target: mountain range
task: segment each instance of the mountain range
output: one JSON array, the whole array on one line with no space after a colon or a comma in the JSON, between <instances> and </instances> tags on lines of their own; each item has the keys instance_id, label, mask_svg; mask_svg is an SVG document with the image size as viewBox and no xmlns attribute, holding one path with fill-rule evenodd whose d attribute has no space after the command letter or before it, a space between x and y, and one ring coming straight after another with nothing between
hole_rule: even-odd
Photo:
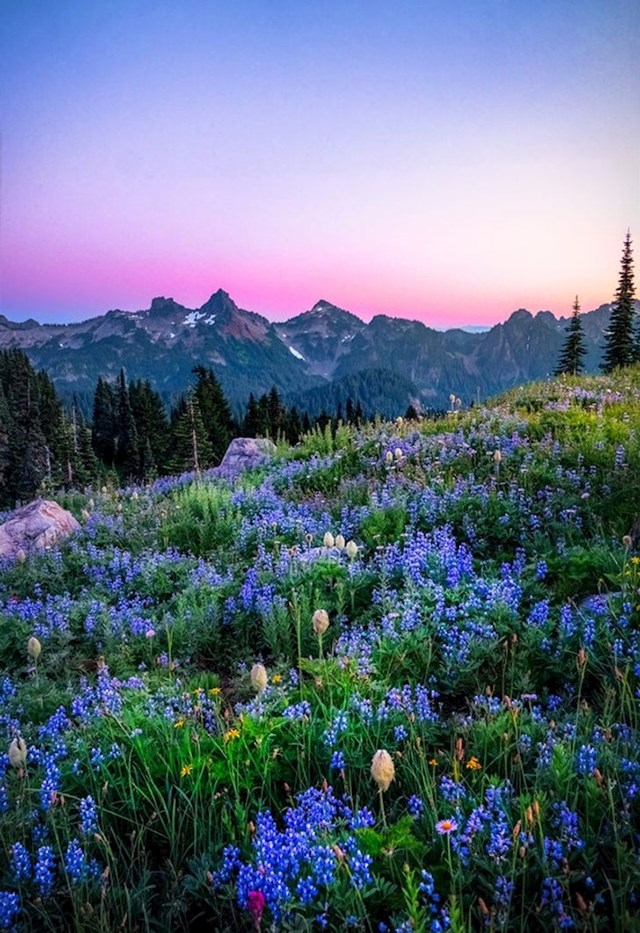
<instances>
[{"instance_id":1,"label":"mountain range","mask_svg":"<svg viewBox=\"0 0 640 933\"><path fill-rule=\"evenodd\" d=\"M149 379L168 401L176 398L190 383L192 366L199 364L213 367L230 401L238 411L251 393L262 394L275 385L285 400L316 415L321 409L333 410L350 398L368 411L392 416L403 413L410 403L422 410L447 407L451 392L467 404L521 383L547 377L555 368L564 339L567 319L558 319L549 311L516 310L505 322L478 333L456 328L440 332L417 321L377 314L369 323L325 300L282 323L273 323L259 314L239 308L225 291L217 290L201 308L189 309L169 298L154 298L149 309L132 312L114 310L82 322L67 324L14 323L0 314L0 349L21 348L35 366L48 372L63 396L75 395L88 402L99 375L113 380L122 366L129 379ZM598 371L603 335L608 325L612 305L604 305L581 316L587 351L586 371Z\"/></svg>"}]
</instances>

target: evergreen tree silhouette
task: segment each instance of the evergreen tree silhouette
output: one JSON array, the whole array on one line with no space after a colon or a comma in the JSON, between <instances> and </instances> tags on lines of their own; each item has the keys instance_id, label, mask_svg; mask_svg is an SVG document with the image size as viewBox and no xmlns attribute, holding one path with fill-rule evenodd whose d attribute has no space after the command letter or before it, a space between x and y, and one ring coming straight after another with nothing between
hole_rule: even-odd
<instances>
[{"instance_id":1,"label":"evergreen tree silhouette","mask_svg":"<svg viewBox=\"0 0 640 933\"><path fill-rule=\"evenodd\" d=\"M131 406L124 370L122 368L118 377L116 389L116 438L115 461L121 472L124 479L134 479L139 477L139 447L137 430Z\"/></svg>"},{"instance_id":2,"label":"evergreen tree silhouette","mask_svg":"<svg viewBox=\"0 0 640 933\"><path fill-rule=\"evenodd\" d=\"M220 463L235 432L235 428L229 404L213 369L206 369L202 366L196 366L193 371L197 378L194 395L197 400L202 420L212 452L214 463Z\"/></svg>"},{"instance_id":3,"label":"evergreen tree silhouette","mask_svg":"<svg viewBox=\"0 0 640 933\"><path fill-rule=\"evenodd\" d=\"M8 431L9 437L8 493L12 500L19 499L24 502L32 497L51 473L52 463L51 451L43 430L38 394L38 380L29 360L21 350L8 350L4 355L4 366L3 385L10 416Z\"/></svg>"},{"instance_id":4,"label":"evergreen tree silhouette","mask_svg":"<svg viewBox=\"0 0 640 933\"><path fill-rule=\"evenodd\" d=\"M632 364L636 357L636 349L634 329L634 277L631 235L628 231L624 242L618 286L612 311L609 327L605 335L605 342L603 360L601 367L606 374L619 367L626 367Z\"/></svg>"},{"instance_id":5,"label":"evergreen tree silhouette","mask_svg":"<svg viewBox=\"0 0 640 933\"><path fill-rule=\"evenodd\" d=\"M8 481L9 477L10 451L10 412L1 379L0 382L0 506L10 504L10 498L7 494L9 490Z\"/></svg>"},{"instance_id":6,"label":"evergreen tree silhouette","mask_svg":"<svg viewBox=\"0 0 640 933\"><path fill-rule=\"evenodd\" d=\"M112 387L99 376L94 396L92 426L92 438L95 455L107 466L112 466L115 458L115 447L117 430L116 425L116 400Z\"/></svg>"},{"instance_id":7,"label":"evergreen tree silhouette","mask_svg":"<svg viewBox=\"0 0 640 933\"><path fill-rule=\"evenodd\" d=\"M181 399L173 414L172 421L171 443L170 447L171 455L168 466L170 473L179 474L189 471L200 472L211 465L213 453L202 418L197 397L193 391Z\"/></svg>"},{"instance_id":8,"label":"evergreen tree silhouette","mask_svg":"<svg viewBox=\"0 0 640 933\"><path fill-rule=\"evenodd\" d=\"M138 438L138 450L140 459L139 470L141 478L145 479L157 473L164 460L168 441L168 431L169 427L164 404L158 392L154 390L148 380L144 381L139 381L129 384L129 396Z\"/></svg>"},{"instance_id":9,"label":"evergreen tree silhouette","mask_svg":"<svg viewBox=\"0 0 640 933\"><path fill-rule=\"evenodd\" d=\"M566 336L564 345L554 375L561 375L565 374L576 375L582 372L584 367L583 360L587 352L584 337L580 315L580 306L577 294L572 307L573 311L571 319L566 329Z\"/></svg>"}]
</instances>

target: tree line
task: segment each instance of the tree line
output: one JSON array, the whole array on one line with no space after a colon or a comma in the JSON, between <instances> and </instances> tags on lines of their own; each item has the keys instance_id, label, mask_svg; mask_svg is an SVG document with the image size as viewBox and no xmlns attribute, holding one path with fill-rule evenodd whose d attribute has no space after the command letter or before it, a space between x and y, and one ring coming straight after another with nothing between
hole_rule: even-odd
<instances>
[{"instance_id":1,"label":"tree line","mask_svg":"<svg viewBox=\"0 0 640 933\"><path fill-rule=\"evenodd\" d=\"M261 396L250 395L243 417L235 418L213 369L198 365L192 370L196 381L168 412L161 397L148 380L128 381L122 369L114 385L100 378L94 392L91 421L84 417L74 401L65 408L49 375L35 370L24 352L12 349L0 351L0 509L12 508L14 504L59 488L81 488L110 479L119 483L149 482L158 476L203 470L219 464L232 438L239 436L257 436L283 439L292 444L318 424L323 430L329 423L335 431L339 420L359 424L365 420L361 405L348 400L344 411L313 417L285 404L275 387Z\"/></svg>"},{"instance_id":2,"label":"tree line","mask_svg":"<svg viewBox=\"0 0 640 933\"><path fill-rule=\"evenodd\" d=\"M146 482L160 475L202 470L219 464L233 436L281 437L292 444L315 426L336 428L340 421L359 425L366 419L360 403L347 400L344 412L340 404L332 416L324 410L315 416L285 404L275 387L261 396L250 395L243 417L236 419L212 368L194 367L195 383L169 411L149 380L128 382L122 369L114 385L100 378L94 392L91 421L85 417L76 401L64 406L51 379L44 371L35 371L26 355L19 349L0 350L0 509L12 507L16 501L26 501L38 493L60 488L79 488L110 478L120 483ZM640 362L640 328L636 321L632 240L628 232L624 242L618 286L604 343L602 369L605 373ZM586 350L577 295L555 374L581 374ZM418 416L410 406L405 417Z\"/></svg>"},{"instance_id":3,"label":"tree line","mask_svg":"<svg viewBox=\"0 0 640 933\"><path fill-rule=\"evenodd\" d=\"M636 322L636 316L634 305L635 292L632 241L628 231L624 241L618 285L612 309L609 326L604 336L603 360L601 366L602 372L609 373L618 368L625 368L640 360L640 324ZM584 358L587 351L580 316L580 305L577 295L572 307L573 313L566 331L565 340L554 375L577 375L584 371Z\"/></svg>"}]
</instances>

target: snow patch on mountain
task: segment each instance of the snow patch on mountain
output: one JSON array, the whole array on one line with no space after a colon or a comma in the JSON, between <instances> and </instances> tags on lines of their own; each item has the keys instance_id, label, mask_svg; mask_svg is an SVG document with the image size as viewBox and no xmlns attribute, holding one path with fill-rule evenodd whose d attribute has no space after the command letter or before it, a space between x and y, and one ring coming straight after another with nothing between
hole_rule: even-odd
<instances>
[{"instance_id":1,"label":"snow patch on mountain","mask_svg":"<svg viewBox=\"0 0 640 933\"><path fill-rule=\"evenodd\" d=\"M300 360L305 361L305 357L301 354L294 348L290 345L288 348L293 356Z\"/></svg>"},{"instance_id":2,"label":"snow patch on mountain","mask_svg":"<svg viewBox=\"0 0 640 933\"><path fill-rule=\"evenodd\" d=\"M205 317L205 312L191 311L185 317L183 323L184 325L188 325L194 327L199 320Z\"/></svg>"}]
</instances>

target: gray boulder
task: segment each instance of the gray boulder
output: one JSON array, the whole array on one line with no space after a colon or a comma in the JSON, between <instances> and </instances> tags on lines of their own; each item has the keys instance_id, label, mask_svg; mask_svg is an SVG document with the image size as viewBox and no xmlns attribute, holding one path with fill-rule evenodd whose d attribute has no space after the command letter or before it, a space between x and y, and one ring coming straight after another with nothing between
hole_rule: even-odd
<instances>
[{"instance_id":1,"label":"gray boulder","mask_svg":"<svg viewBox=\"0 0 640 933\"><path fill-rule=\"evenodd\" d=\"M219 467L221 472L231 476L235 476L247 469L262 465L270 460L276 451L276 447L271 440L259 438L235 438L231 442Z\"/></svg>"},{"instance_id":2,"label":"gray boulder","mask_svg":"<svg viewBox=\"0 0 640 933\"><path fill-rule=\"evenodd\" d=\"M15 557L35 551L50 548L81 528L72 514L52 501L39 499L15 511L7 521L0 526L0 558Z\"/></svg>"}]
</instances>

